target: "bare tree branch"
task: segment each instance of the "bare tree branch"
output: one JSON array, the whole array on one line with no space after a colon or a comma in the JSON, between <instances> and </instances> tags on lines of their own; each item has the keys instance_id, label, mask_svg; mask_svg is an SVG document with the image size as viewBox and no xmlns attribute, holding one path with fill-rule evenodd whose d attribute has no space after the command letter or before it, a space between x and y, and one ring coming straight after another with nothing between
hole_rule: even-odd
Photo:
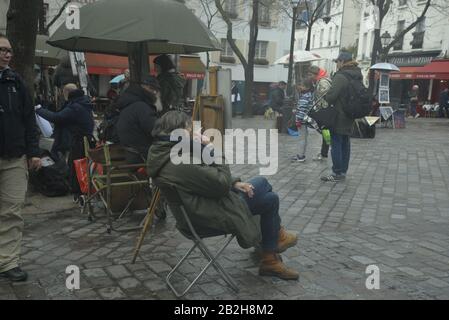
<instances>
[{"instance_id":1,"label":"bare tree branch","mask_svg":"<svg viewBox=\"0 0 449 320\"><path fill-rule=\"evenodd\" d=\"M45 33L49 33L48 32L50 28L58 19L62 14L67 6L71 1L72 0L66 0L66 1L62 6L58 12L53 18L47 25L44 30Z\"/></svg>"},{"instance_id":2,"label":"bare tree branch","mask_svg":"<svg viewBox=\"0 0 449 320\"><path fill-rule=\"evenodd\" d=\"M220 13L227 26L227 40L229 43L232 49L237 56L241 62L244 68L248 68L248 63L244 56L240 50L237 46L234 39L233 38L233 26L232 22L227 13L224 9L220 0L214 0L217 9Z\"/></svg>"}]
</instances>

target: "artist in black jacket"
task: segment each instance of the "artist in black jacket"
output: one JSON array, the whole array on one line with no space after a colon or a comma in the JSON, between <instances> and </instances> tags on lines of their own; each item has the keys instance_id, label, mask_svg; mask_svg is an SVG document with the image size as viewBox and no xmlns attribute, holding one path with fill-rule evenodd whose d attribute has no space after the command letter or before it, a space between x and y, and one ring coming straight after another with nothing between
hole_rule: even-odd
<instances>
[{"instance_id":1,"label":"artist in black jacket","mask_svg":"<svg viewBox=\"0 0 449 320\"><path fill-rule=\"evenodd\" d=\"M39 169L41 165L39 157L38 136L35 119L35 114L30 95L23 81L18 74L9 68L9 64L13 55L11 44L5 36L0 33L0 277L8 278L12 281L25 281L28 274L19 267L19 259L24 221L21 215L21 209L24 205L27 188L27 174L28 168L32 170Z\"/></svg>"},{"instance_id":2,"label":"artist in black jacket","mask_svg":"<svg viewBox=\"0 0 449 320\"><path fill-rule=\"evenodd\" d=\"M151 134L157 117L157 109L156 104L160 103L160 87L157 79L152 76L147 76L143 82L139 84L132 83L124 93L120 97L117 103L120 114L117 126L117 131L121 145L127 149L128 153L127 161L130 163L143 163L147 157L148 151L153 141Z\"/></svg>"}]
</instances>

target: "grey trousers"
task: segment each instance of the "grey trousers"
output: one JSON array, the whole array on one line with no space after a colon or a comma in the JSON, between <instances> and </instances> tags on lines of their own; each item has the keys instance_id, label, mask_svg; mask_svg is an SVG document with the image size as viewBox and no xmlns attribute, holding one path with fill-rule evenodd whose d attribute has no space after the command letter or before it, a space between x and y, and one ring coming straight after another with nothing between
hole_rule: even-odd
<instances>
[{"instance_id":1,"label":"grey trousers","mask_svg":"<svg viewBox=\"0 0 449 320\"><path fill-rule=\"evenodd\" d=\"M307 142L308 138L308 129L307 125L303 124L302 125L299 129L298 127L299 139L299 145L298 156L300 157L304 157L306 153Z\"/></svg>"},{"instance_id":2,"label":"grey trousers","mask_svg":"<svg viewBox=\"0 0 449 320\"><path fill-rule=\"evenodd\" d=\"M24 225L24 221L21 215L21 211L24 204L27 188L27 181L28 175L26 159L25 156L21 158L11 159L6 159L0 158L0 272L5 272L18 266L21 246L22 234Z\"/></svg>"}]
</instances>

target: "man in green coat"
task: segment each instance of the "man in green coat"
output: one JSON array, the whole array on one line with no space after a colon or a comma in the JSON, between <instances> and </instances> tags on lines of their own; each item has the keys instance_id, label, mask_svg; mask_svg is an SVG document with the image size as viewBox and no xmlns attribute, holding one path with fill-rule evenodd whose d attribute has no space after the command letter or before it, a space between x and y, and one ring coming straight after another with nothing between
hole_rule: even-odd
<instances>
[{"instance_id":1,"label":"man in green coat","mask_svg":"<svg viewBox=\"0 0 449 320\"><path fill-rule=\"evenodd\" d=\"M148 174L158 183L169 183L176 186L184 205L195 228L198 233L207 230L218 230L235 235L240 246L246 248L262 245L262 259L259 270L259 275L274 276L287 280L298 279L298 273L284 265L279 254L297 243L297 236L287 232L280 224L278 195L272 191L271 186L265 178L257 177L246 183L232 177L228 166L214 163L206 164L194 154L193 143L201 143L192 138L192 123L190 119L185 113L177 111L169 111L157 120L153 133L155 140L149 151L147 163ZM177 152L170 154L179 141L170 141L170 134L176 129L182 129L184 141L189 142L190 151L181 150L182 155L187 155L188 163L182 162L176 165L173 156L181 155ZM179 230L188 232L188 227L183 219L175 216ZM210 142L205 136L199 136L202 144L201 148L211 148ZM260 214L260 227L254 219L253 214Z\"/></svg>"},{"instance_id":2,"label":"man in green coat","mask_svg":"<svg viewBox=\"0 0 449 320\"><path fill-rule=\"evenodd\" d=\"M344 105L347 101L349 92L349 83L350 79L354 79L362 81L363 77L357 63L352 60L352 54L348 52L341 52L336 60L338 70L332 80L332 85L325 97L325 99L329 105L333 105L337 111L337 115L334 128L331 128L331 155L333 164L332 169L332 174L321 177L321 180L326 181L336 182L345 180L350 158L350 137L353 125L353 120L347 116L344 110Z\"/></svg>"}]
</instances>

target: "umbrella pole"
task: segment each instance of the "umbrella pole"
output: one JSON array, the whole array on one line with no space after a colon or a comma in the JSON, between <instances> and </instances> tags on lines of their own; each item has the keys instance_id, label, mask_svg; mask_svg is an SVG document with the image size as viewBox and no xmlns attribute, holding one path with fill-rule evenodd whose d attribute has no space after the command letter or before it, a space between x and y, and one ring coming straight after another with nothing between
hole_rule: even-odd
<instances>
[{"instance_id":1,"label":"umbrella pole","mask_svg":"<svg viewBox=\"0 0 449 320\"><path fill-rule=\"evenodd\" d=\"M148 49L146 43L142 42L136 43L128 43L128 55L130 74L130 78L131 82L138 83L143 79L145 75L149 74L149 68Z\"/></svg>"}]
</instances>

